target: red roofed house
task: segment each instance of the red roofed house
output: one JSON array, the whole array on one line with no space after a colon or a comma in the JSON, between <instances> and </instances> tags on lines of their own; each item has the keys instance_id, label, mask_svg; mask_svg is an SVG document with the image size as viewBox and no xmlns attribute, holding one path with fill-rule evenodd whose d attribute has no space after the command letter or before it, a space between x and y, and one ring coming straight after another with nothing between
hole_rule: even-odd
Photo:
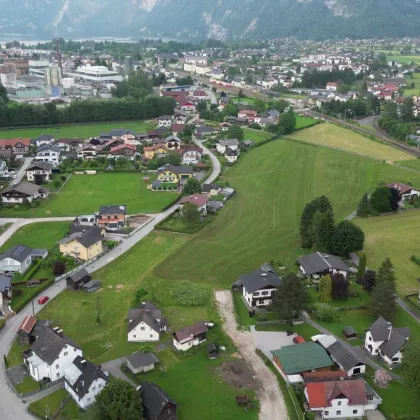
<instances>
[{"instance_id":1,"label":"red roofed house","mask_svg":"<svg viewBox=\"0 0 420 420\"><path fill-rule=\"evenodd\" d=\"M187 92L183 91L161 91L160 94L162 96L168 97L172 97L174 99L178 102L182 99L186 100L185 99L187 95Z\"/></svg>"},{"instance_id":2,"label":"red roofed house","mask_svg":"<svg viewBox=\"0 0 420 420\"><path fill-rule=\"evenodd\" d=\"M336 82L328 82L326 85L326 90L331 91L337 91L338 87L338 83Z\"/></svg>"},{"instance_id":3,"label":"red roofed house","mask_svg":"<svg viewBox=\"0 0 420 420\"><path fill-rule=\"evenodd\" d=\"M185 98L182 98L178 101L181 111L189 113L194 112L196 112L196 106L193 102L189 100L184 97Z\"/></svg>"},{"instance_id":4,"label":"red roofed house","mask_svg":"<svg viewBox=\"0 0 420 420\"><path fill-rule=\"evenodd\" d=\"M382 401L376 392L363 380L347 380L337 381L315 382L307 383L304 392L308 405L309 410L318 414L324 419L333 418L342 418L346 419L353 418L363 418L367 410L376 410L378 406Z\"/></svg>"},{"instance_id":5,"label":"red roofed house","mask_svg":"<svg viewBox=\"0 0 420 420\"><path fill-rule=\"evenodd\" d=\"M189 196L185 196L181 198L178 203L181 205L181 210L183 204L190 203L196 205L198 209L202 214L206 214L207 212L207 203L209 200L208 196L205 194L196 194Z\"/></svg>"},{"instance_id":6,"label":"red roofed house","mask_svg":"<svg viewBox=\"0 0 420 420\"><path fill-rule=\"evenodd\" d=\"M175 136L178 135L184 131L185 125L186 124L172 124L171 127L172 134Z\"/></svg>"},{"instance_id":7,"label":"red roofed house","mask_svg":"<svg viewBox=\"0 0 420 420\"><path fill-rule=\"evenodd\" d=\"M36 323L36 318L32 315L27 315L23 320L19 327L17 332L18 336L19 343L23 345L27 345L31 344L33 340L31 338L31 333Z\"/></svg>"},{"instance_id":8,"label":"red roofed house","mask_svg":"<svg viewBox=\"0 0 420 420\"><path fill-rule=\"evenodd\" d=\"M255 118L257 114L257 112L253 110L242 110L238 112L238 118L247 118L249 122L250 121L253 121Z\"/></svg>"},{"instance_id":9,"label":"red roofed house","mask_svg":"<svg viewBox=\"0 0 420 420\"><path fill-rule=\"evenodd\" d=\"M415 189L412 187L408 185L396 182L397 183L387 184L388 188L391 188L397 190L399 194L402 201L407 200L405 199L410 199L416 196L420 196L420 191Z\"/></svg>"},{"instance_id":10,"label":"red roofed house","mask_svg":"<svg viewBox=\"0 0 420 420\"><path fill-rule=\"evenodd\" d=\"M121 144L110 149L110 153L114 156L127 157L133 157L136 152L136 148L134 145L126 144Z\"/></svg>"},{"instance_id":11,"label":"red roofed house","mask_svg":"<svg viewBox=\"0 0 420 420\"><path fill-rule=\"evenodd\" d=\"M28 153L30 149L31 145L31 143L30 138L16 138L14 139L0 139L0 150L6 150L10 149L11 150L13 154L21 154Z\"/></svg>"}]
</instances>

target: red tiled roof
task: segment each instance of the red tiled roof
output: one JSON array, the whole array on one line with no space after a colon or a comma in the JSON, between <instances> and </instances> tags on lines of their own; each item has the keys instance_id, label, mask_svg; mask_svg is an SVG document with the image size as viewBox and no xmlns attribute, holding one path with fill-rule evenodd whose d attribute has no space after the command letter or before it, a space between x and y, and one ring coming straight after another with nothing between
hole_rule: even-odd
<instances>
[{"instance_id":1,"label":"red tiled roof","mask_svg":"<svg viewBox=\"0 0 420 420\"><path fill-rule=\"evenodd\" d=\"M122 144L117 146L116 146L110 149L110 153L112 153L118 151L122 149L129 149L135 152L136 151L136 147L134 145L126 144Z\"/></svg>"},{"instance_id":2,"label":"red tiled roof","mask_svg":"<svg viewBox=\"0 0 420 420\"><path fill-rule=\"evenodd\" d=\"M163 143L159 143L152 146L148 146L144 147L143 151L154 151L160 149L158 148L162 148L168 150L164 144Z\"/></svg>"},{"instance_id":3,"label":"red tiled roof","mask_svg":"<svg viewBox=\"0 0 420 420\"><path fill-rule=\"evenodd\" d=\"M307 372L303 373L304 382L306 383L313 382L336 381L341 379L342 378L347 378L347 373L344 371L339 371L341 370L337 371L329 371L311 372Z\"/></svg>"},{"instance_id":4,"label":"red tiled roof","mask_svg":"<svg viewBox=\"0 0 420 420\"><path fill-rule=\"evenodd\" d=\"M178 133L183 131L185 127L185 124L172 124L171 128L172 132L174 132Z\"/></svg>"},{"instance_id":5,"label":"red tiled roof","mask_svg":"<svg viewBox=\"0 0 420 420\"><path fill-rule=\"evenodd\" d=\"M387 184L388 188L392 188L397 190L400 194L404 194L412 190L412 187L408 185L395 182L397 183Z\"/></svg>"},{"instance_id":6,"label":"red tiled roof","mask_svg":"<svg viewBox=\"0 0 420 420\"><path fill-rule=\"evenodd\" d=\"M32 315L27 315L23 320L18 329L18 332L22 330L28 334L31 332L36 323L36 318Z\"/></svg>"},{"instance_id":7,"label":"red tiled roof","mask_svg":"<svg viewBox=\"0 0 420 420\"><path fill-rule=\"evenodd\" d=\"M331 401L342 395L349 400L349 405L359 405L367 402L366 392L366 388L364 380L343 380L345 381L325 382L318 382L308 383L306 386L309 406L311 409L329 407L331 406Z\"/></svg>"},{"instance_id":8,"label":"red tiled roof","mask_svg":"<svg viewBox=\"0 0 420 420\"><path fill-rule=\"evenodd\" d=\"M326 86L336 86L334 87L338 86L338 83L337 82L328 82Z\"/></svg>"},{"instance_id":9,"label":"red tiled roof","mask_svg":"<svg viewBox=\"0 0 420 420\"><path fill-rule=\"evenodd\" d=\"M2 148L9 147L13 147L18 143L20 143L24 145L29 147L31 145L30 140L30 138L15 138L13 139L0 139L0 147Z\"/></svg>"},{"instance_id":10,"label":"red tiled roof","mask_svg":"<svg viewBox=\"0 0 420 420\"><path fill-rule=\"evenodd\" d=\"M208 195L204 194L194 194L194 195L182 197L180 201L179 199L179 204L183 204L190 203L195 204L197 207L201 207L209 201Z\"/></svg>"},{"instance_id":11,"label":"red tiled roof","mask_svg":"<svg viewBox=\"0 0 420 420\"><path fill-rule=\"evenodd\" d=\"M249 116L253 116L257 115L257 112L253 110L242 110L238 112L238 116L240 114L248 115Z\"/></svg>"}]
</instances>

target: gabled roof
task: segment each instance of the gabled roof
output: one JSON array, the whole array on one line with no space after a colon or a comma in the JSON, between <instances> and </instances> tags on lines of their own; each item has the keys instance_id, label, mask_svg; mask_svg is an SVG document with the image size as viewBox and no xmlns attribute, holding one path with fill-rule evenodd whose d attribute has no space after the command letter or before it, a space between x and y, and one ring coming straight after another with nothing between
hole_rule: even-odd
<instances>
[{"instance_id":1,"label":"gabled roof","mask_svg":"<svg viewBox=\"0 0 420 420\"><path fill-rule=\"evenodd\" d=\"M160 331L160 326L163 325L166 321L162 315L162 311L152 303L147 301L141 304L140 308L132 309L128 309L128 332L129 332L142 322L146 323L150 328L159 333ZM156 320L160 320L159 322Z\"/></svg>"},{"instance_id":2,"label":"gabled roof","mask_svg":"<svg viewBox=\"0 0 420 420\"><path fill-rule=\"evenodd\" d=\"M25 146L30 147L31 145L31 139L29 138L16 138L12 139L0 139L0 148L3 148L14 147L18 144L20 143Z\"/></svg>"},{"instance_id":3,"label":"gabled roof","mask_svg":"<svg viewBox=\"0 0 420 420\"><path fill-rule=\"evenodd\" d=\"M337 340L337 341L328 347L327 350L333 359L335 359L340 366L345 370L349 370L361 364L365 363L359 359L356 355L347 348L343 346L341 342Z\"/></svg>"},{"instance_id":4,"label":"gabled roof","mask_svg":"<svg viewBox=\"0 0 420 420\"><path fill-rule=\"evenodd\" d=\"M383 343L379 347L382 354L386 355L388 358L392 358L395 354L399 352L405 344L409 336L405 336L406 332L401 330L395 329L391 334L390 338Z\"/></svg>"},{"instance_id":5,"label":"gabled roof","mask_svg":"<svg viewBox=\"0 0 420 420\"><path fill-rule=\"evenodd\" d=\"M389 188L396 189L401 195L409 192L414 188L410 186L405 184L399 183L395 182L397 183L387 184L388 189Z\"/></svg>"},{"instance_id":6,"label":"gabled roof","mask_svg":"<svg viewBox=\"0 0 420 420\"><path fill-rule=\"evenodd\" d=\"M130 129L119 128L117 129L111 130L110 135L113 137L118 137L127 134L131 134L135 136L138 134L134 131Z\"/></svg>"},{"instance_id":7,"label":"gabled roof","mask_svg":"<svg viewBox=\"0 0 420 420\"><path fill-rule=\"evenodd\" d=\"M174 337L180 344L190 341L195 337L200 335L208 331L208 327L204 321L194 324L194 325L183 328L177 331L173 334Z\"/></svg>"},{"instance_id":8,"label":"gabled roof","mask_svg":"<svg viewBox=\"0 0 420 420\"><path fill-rule=\"evenodd\" d=\"M348 266L338 257L330 254L317 252L298 258L298 262L305 270L306 274L310 275L325 271L330 269L334 269L349 272L350 270Z\"/></svg>"},{"instance_id":9,"label":"gabled roof","mask_svg":"<svg viewBox=\"0 0 420 420\"><path fill-rule=\"evenodd\" d=\"M211 192L214 188L214 190L219 191L221 188L218 184L212 183L208 184L203 184L202 188L202 192L204 193L208 193Z\"/></svg>"},{"instance_id":10,"label":"gabled roof","mask_svg":"<svg viewBox=\"0 0 420 420\"><path fill-rule=\"evenodd\" d=\"M142 383L139 391L141 395L142 401L143 406L151 413L157 418L163 411L167 407L168 403L176 407L176 402L169 397L161 388L150 382L146 381Z\"/></svg>"},{"instance_id":11,"label":"gabled roof","mask_svg":"<svg viewBox=\"0 0 420 420\"><path fill-rule=\"evenodd\" d=\"M136 148L134 145L126 144L124 143L111 148L110 151L110 153L112 153L116 152L120 150L126 149L130 149L131 151L136 152Z\"/></svg>"},{"instance_id":12,"label":"gabled roof","mask_svg":"<svg viewBox=\"0 0 420 420\"><path fill-rule=\"evenodd\" d=\"M78 271L74 273L73 273L67 277L69 279L76 283L80 281L82 279L86 277L89 277L89 274L85 268L83 268Z\"/></svg>"},{"instance_id":13,"label":"gabled roof","mask_svg":"<svg viewBox=\"0 0 420 420\"><path fill-rule=\"evenodd\" d=\"M224 155L227 156L238 156L239 154L239 153L238 149L234 149L236 150L229 148L231 147L227 147L225 150Z\"/></svg>"},{"instance_id":14,"label":"gabled roof","mask_svg":"<svg viewBox=\"0 0 420 420\"><path fill-rule=\"evenodd\" d=\"M37 322L35 317L32 315L27 315L23 320L19 327L18 328L18 332L22 330L23 331L28 334L30 334L34 327L36 323Z\"/></svg>"},{"instance_id":15,"label":"gabled roof","mask_svg":"<svg viewBox=\"0 0 420 420\"><path fill-rule=\"evenodd\" d=\"M135 369L137 368L146 366L160 362L159 361L159 360L153 353L149 352L145 352L139 351L127 356L127 360Z\"/></svg>"},{"instance_id":16,"label":"gabled roof","mask_svg":"<svg viewBox=\"0 0 420 420\"><path fill-rule=\"evenodd\" d=\"M41 135L37 138L35 139L39 141L44 141L53 140L54 138L55 137L50 134L43 134Z\"/></svg>"},{"instance_id":17,"label":"gabled roof","mask_svg":"<svg viewBox=\"0 0 420 420\"><path fill-rule=\"evenodd\" d=\"M213 128L209 126L203 125L201 125L196 127L195 131L199 133L209 133L213 132Z\"/></svg>"},{"instance_id":18,"label":"gabled roof","mask_svg":"<svg viewBox=\"0 0 420 420\"><path fill-rule=\"evenodd\" d=\"M0 260L2 260L6 258L10 258L21 263L26 260L27 257L31 254L32 250L33 249L24 245L16 245L6 250L4 253L0 254Z\"/></svg>"},{"instance_id":19,"label":"gabled roof","mask_svg":"<svg viewBox=\"0 0 420 420\"><path fill-rule=\"evenodd\" d=\"M102 241L102 229L96 226L92 226L90 227L86 227L86 230L79 232L75 232L67 236L58 242L58 244L67 244L71 242L75 241L79 243L86 248L88 248L97 243Z\"/></svg>"},{"instance_id":20,"label":"gabled roof","mask_svg":"<svg viewBox=\"0 0 420 420\"><path fill-rule=\"evenodd\" d=\"M194 194L190 196L185 196L180 199L178 203L180 204L184 204L189 203L196 205L197 207L201 207L205 205L209 200L208 196L205 194Z\"/></svg>"},{"instance_id":21,"label":"gabled roof","mask_svg":"<svg viewBox=\"0 0 420 420\"><path fill-rule=\"evenodd\" d=\"M55 145L43 145L39 147L36 152L37 153L49 150L53 151L58 153L59 151L60 153L61 149L59 146Z\"/></svg>"},{"instance_id":22,"label":"gabled roof","mask_svg":"<svg viewBox=\"0 0 420 420\"><path fill-rule=\"evenodd\" d=\"M368 329L370 332L374 341L383 341L387 340L390 334L390 329L392 329L392 324L388 322L382 317L380 316Z\"/></svg>"},{"instance_id":23,"label":"gabled roof","mask_svg":"<svg viewBox=\"0 0 420 420\"><path fill-rule=\"evenodd\" d=\"M51 170L53 167L53 165L47 162L36 162L32 164L26 169L26 172L36 170L51 171Z\"/></svg>"},{"instance_id":24,"label":"gabled roof","mask_svg":"<svg viewBox=\"0 0 420 420\"><path fill-rule=\"evenodd\" d=\"M248 293L253 293L258 290L268 287L276 288L276 287L280 286L281 280L280 278L274 270L268 263L264 263L260 268L254 271L248 273L242 276L238 280L238 282L243 285L243 286Z\"/></svg>"},{"instance_id":25,"label":"gabled roof","mask_svg":"<svg viewBox=\"0 0 420 420\"><path fill-rule=\"evenodd\" d=\"M278 358L284 370L287 375L296 374L326 367L333 366L334 364L323 347L313 342L307 342L296 345L286 346L278 350L271 351L271 353Z\"/></svg>"},{"instance_id":26,"label":"gabled roof","mask_svg":"<svg viewBox=\"0 0 420 420\"><path fill-rule=\"evenodd\" d=\"M219 140L218 142L221 146L228 147L235 146L239 146L239 141L236 139L226 139L224 140Z\"/></svg>"},{"instance_id":27,"label":"gabled roof","mask_svg":"<svg viewBox=\"0 0 420 420\"><path fill-rule=\"evenodd\" d=\"M336 371L327 371L311 372L307 372L303 373L303 378L305 383L313 382L317 382L334 381L345 379L347 378L347 372L345 371L340 370Z\"/></svg>"},{"instance_id":28,"label":"gabled roof","mask_svg":"<svg viewBox=\"0 0 420 420\"><path fill-rule=\"evenodd\" d=\"M99 211L100 215L109 214L122 214L120 213L126 214L127 212L127 210L126 205L109 205L107 206L101 206Z\"/></svg>"},{"instance_id":29,"label":"gabled roof","mask_svg":"<svg viewBox=\"0 0 420 420\"><path fill-rule=\"evenodd\" d=\"M4 195L2 194L13 192L29 196L33 196L41 192L48 192L48 189L32 183L25 181L23 181L16 185L11 185L4 189L1 194Z\"/></svg>"},{"instance_id":30,"label":"gabled roof","mask_svg":"<svg viewBox=\"0 0 420 420\"><path fill-rule=\"evenodd\" d=\"M188 166L177 166L169 164L165 164L162 169L159 169L158 172L159 174L166 171L169 171L173 173L181 175L182 174L191 174L194 172L193 171L192 167Z\"/></svg>"}]
</instances>

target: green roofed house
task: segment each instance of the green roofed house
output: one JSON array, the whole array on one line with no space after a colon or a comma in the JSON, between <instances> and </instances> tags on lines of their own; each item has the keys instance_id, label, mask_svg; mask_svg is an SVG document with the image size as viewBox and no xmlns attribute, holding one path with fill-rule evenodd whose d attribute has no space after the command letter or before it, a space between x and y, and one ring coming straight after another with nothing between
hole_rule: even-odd
<instances>
[{"instance_id":1,"label":"green roofed house","mask_svg":"<svg viewBox=\"0 0 420 420\"><path fill-rule=\"evenodd\" d=\"M306 342L301 344L285 346L280 349L272 351L274 364L288 383L294 383L303 382L302 374L306 372L329 371L334 364L333 362L323 347L314 342Z\"/></svg>"}]
</instances>

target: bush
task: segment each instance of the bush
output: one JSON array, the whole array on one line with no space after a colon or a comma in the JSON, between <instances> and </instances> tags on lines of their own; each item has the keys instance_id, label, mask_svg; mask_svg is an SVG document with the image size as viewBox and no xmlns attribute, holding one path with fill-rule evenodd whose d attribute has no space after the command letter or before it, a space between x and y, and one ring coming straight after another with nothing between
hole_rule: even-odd
<instances>
[{"instance_id":1,"label":"bush","mask_svg":"<svg viewBox=\"0 0 420 420\"><path fill-rule=\"evenodd\" d=\"M313 312L317 318L321 321L329 323L337 321L340 319L339 313L334 308L327 304L323 303L316 303L314 306Z\"/></svg>"},{"instance_id":2,"label":"bush","mask_svg":"<svg viewBox=\"0 0 420 420\"><path fill-rule=\"evenodd\" d=\"M0 319L0 330L3 328L6 323L6 319Z\"/></svg>"},{"instance_id":3,"label":"bush","mask_svg":"<svg viewBox=\"0 0 420 420\"><path fill-rule=\"evenodd\" d=\"M418 257L414 255L412 255L411 258L412 261L417 264L420 265L420 257Z\"/></svg>"},{"instance_id":4,"label":"bush","mask_svg":"<svg viewBox=\"0 0 420 420\"><path fill-rule=\"evenodd\" d=\"M46 281L39 286L33 288L29 290L26 296L20 301L15 305L13 305L13 299L12 302L12 307L13 311L17 313L21 311L27 304L31 302L33 298L34 298L40 293L45 290L54 283L54 279L48 279L50 280Z\"/></svg>"},{"instance_id":5,"label":"bush","mask_svg":"<svg viewBox=\"0 0 420 420\"><path fill-rule=\"evenodd\" d=\"M39 199L36 199L32 201L31 206L32 208L36 208L40 207L41 203Z\"/></svg>"}]
</instances>

